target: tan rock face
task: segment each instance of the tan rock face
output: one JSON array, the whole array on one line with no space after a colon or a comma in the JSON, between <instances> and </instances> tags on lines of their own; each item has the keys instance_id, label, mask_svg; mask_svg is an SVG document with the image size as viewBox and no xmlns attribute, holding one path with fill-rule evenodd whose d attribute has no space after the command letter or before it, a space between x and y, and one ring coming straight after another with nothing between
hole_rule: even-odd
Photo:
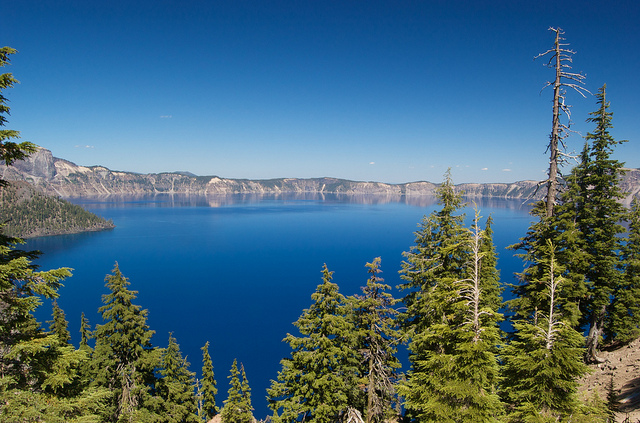
<instances>
[{"instance_id":1,"label":"tan rock face","mask_svg":"<svg viewBox=\"0 0 640 423\"><path fill-rule=\"evenodd\" d=\"M114 195L151 195L160 193L198 195L243 193L250 194L312 193L325 194L370 195L401 196L412 197L433 195L438 185L424 181L401 184L389 184L377 182L360 182L329 178L298 179L290 178L258 180L227 179L214 176L199 177L177 173L141 174L111 170L102 166L80 166L66 160L55 158L49 150L42 148L26 160L17 162L9 168L0 163L0 174L3 179L28 181L45 193L65 197L80 197ZM459 184L455 189L463 191L467 198L540 199L545 189L536 190L537 181L521 181L508 184L501 183L487 184ZM625 202L630 203L633 194L640 194L640 169L629 169L621 182L622 189L630 193Z\"/></svg>"}]
</instances>

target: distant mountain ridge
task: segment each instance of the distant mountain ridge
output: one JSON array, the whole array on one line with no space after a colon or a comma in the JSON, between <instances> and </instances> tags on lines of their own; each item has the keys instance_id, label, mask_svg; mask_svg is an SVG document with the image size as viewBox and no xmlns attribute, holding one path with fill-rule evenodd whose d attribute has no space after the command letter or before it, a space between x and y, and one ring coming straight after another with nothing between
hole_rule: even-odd
<instances>
[{"instance_id":1,"label":"distant mountain ridge","mask_svg":"<svg viewBox=\"0 0 640 423\"><path fill-rule=\"evenodd\" d=\"M390 184L378 182L361 182L327 177L306 179L286 178L259 180L221 178L217 176L196 176L187 172L177 172L150 174L142 174L120 171L114 171L102 166L80 166L66 160L54 157L50 151L40 147L38 151L25 160L16 162L10 167L0 164L0 174L3 179L28 182L46 194L59 196L64 198L121 195L185 194L193 195L232 194L240 193L247 194L312 193L397 195L402 196L433 195L438 184L424 181L398 184ZM512 183L458 184L456 190L463 191L466 198L540 199L545 189L537 190L538 181L520 181ZM640 169L629 169L622 182L622 189L629 193L628 202L631 196L640 192Z\"/></svg>"}]
</instances>

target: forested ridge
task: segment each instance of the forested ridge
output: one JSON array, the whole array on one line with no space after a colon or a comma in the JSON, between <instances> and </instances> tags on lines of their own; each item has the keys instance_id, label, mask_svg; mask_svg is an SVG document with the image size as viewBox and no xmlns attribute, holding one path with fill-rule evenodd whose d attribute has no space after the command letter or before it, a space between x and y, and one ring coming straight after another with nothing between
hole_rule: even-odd
<instances>
[{"instance_id":1,"label":"forested ridge","mask_svg":"<svg viewBox=\"0 0 640 423\"><path fill-rule=\"evenodd\" d=\"M553 128L547 151L550 155L546 197L536 202L532 212L533 223L512 248L523 258L524 269L514 286L502 286L492 236L493 219L477 208L469 226L465 224L463 196L455 189L450 171L436 191L440 207L419 222L413 245L407 246L401 270L400 298L395 298L381 276L382 264L378 257L366 264L369 274L360 295L343 296L326 264L321 270L321 282L285 340L292 352L281 360L281 370L267 392L272 422L453 422L620 422L618 388L612 379L607 396L578 396L578 380L588 373L588 363L603 363L602 351L630 344L640 336L640 201L635 197L627 209L620 202L625 195L619 184L623 164L611 157L620 142L611 136L612 115L605 85L596 93L596 109L586 119L595 127L587 136L577 164L565 178L557 171L563 165L563 140L570 130L563 90L554 90ZM225 423L252 422L252 391L242 363L236 359L231 365L226 400L220 401L208 343L203 346L200 378L195 375L171 333L166 347L153 346L147 311L135 303L137 294L117 263L105 279L106 292L99 310L103 322L94 326L82 314L80 345L71 345L66 315L56 302L61 283L72 274L67 268L39 271L35 263L39 253L19 250L21 240L8 235L5 224L0 225L0 419L7 422L200 422L218 419ZM583 78L568 72L571 53L561 41L562 31L554 28L555 47L544 53L558 72L553 86L579 90ZM35 150L31 144L14 144L15 131L1 131L0 155L8 165ZM36 321L33 313L44 301L53 301L53 314L47 328ZM397 351L403 344L408 347L410 368L401 374ZM5 64L14 49L0 48L0 63ZM2 74L0 89L11 86L11 74ZM508 334L500 328L505 319L511 324ZM506 288L514 295L508 302L502 298Z\"/></svg>"},{"instance_id":2,"label":"forested ridge","mask_svg":"<svg viewBox=\"0 0 640 423\"><path fill-rule=\"evenodd\" d=\"M5 225L4 231L7 235L27 238L41 236L56 235L110 229L114 227L113 221L109 221L86 210L80 206L59 198L43 194L24 182L9 182L0 192L0 215Z\"/></svg>"}]
</instances>

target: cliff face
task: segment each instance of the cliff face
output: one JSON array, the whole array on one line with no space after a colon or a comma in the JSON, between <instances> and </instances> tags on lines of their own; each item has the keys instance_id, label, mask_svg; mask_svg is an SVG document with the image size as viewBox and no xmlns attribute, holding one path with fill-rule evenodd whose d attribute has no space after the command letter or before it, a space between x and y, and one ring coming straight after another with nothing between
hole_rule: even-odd
<instances>
[{"instance_id":1,"label":"cliff face","mask_svg":"<svg viewBox=\"0 0 640 423\"><path fill-rule=\"evenodd\" d=\"M388 184L376 182L360 182L331 178L298 179L290 178L262 180L228 179L211 176L196 176L179 173L142 174L114 171L101 166L86 167L77 165L66 160L55 158L49 150L41 148L26 160L16 162L10 168L0 164L0 173L3 179L29 182L44 193L68 198L113 195L151 195L160 193L201 195L226 194L331 193L357 195L369 194L401 196L417 196L432 195L438 185L428 182L417 182L401 184ZM537 181L521 181L508 184L460 184L456 188L463 191L468 198L541 198L544 189L540 189L536 194ZM640 170L633 169L628 171L622 182L622 188L627 192L638 194L640 190Z\"/></svg>"}]
</instances>

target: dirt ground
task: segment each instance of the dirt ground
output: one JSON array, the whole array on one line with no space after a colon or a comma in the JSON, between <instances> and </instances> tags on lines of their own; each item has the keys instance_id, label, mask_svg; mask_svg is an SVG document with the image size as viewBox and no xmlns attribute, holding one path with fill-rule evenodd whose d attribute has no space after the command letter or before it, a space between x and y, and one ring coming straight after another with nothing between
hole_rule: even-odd
<instances>
[{"instance_id":1,"label":"dirt ground","mask_svg":"<svg viewBox=\"0 0 640 423\"><path fill-rule=\"evenodd\" d=\"M592 372L580 381L581 386L580 391L584 398L592 397L595 390L602 399L606 400L609 387L612 380L619 411L615 422L624 422L635 423L640 422L640 338L627 345L617 349L602 352L600 357L606 361L600 364L591 366Z\"/></svg>"}]
</instances>

